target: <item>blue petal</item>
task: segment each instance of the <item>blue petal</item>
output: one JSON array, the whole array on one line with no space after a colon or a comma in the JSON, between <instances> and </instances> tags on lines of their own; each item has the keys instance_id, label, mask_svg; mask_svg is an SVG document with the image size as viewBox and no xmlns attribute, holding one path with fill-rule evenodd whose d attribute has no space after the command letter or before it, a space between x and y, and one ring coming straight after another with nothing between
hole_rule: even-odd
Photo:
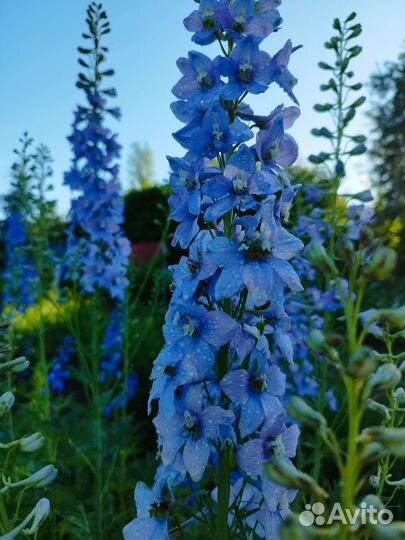
<instances>
[{"instance_id":1,"label":"blue petal","mask_svg":"<svg viewBox=\"0 0 405 540\"><path fill-rule=\"evenodd\" d=\"M203 436L198 439L193 439L190 437L186 443L183 452L183 458L185 467L193 481L197 482L201 480L208 463L210 452L209 442Z\"/></svg>"}]
</instances>

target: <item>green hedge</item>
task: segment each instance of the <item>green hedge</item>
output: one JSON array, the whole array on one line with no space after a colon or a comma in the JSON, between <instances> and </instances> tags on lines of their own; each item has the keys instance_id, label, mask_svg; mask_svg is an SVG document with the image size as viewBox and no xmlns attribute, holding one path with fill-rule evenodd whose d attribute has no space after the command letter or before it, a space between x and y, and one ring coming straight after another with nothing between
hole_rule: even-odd
<instances>
[{"instance_id":1,"label":"green hedge","mask_svg":"<svg viewBox=\"0 0 405 540\"><path fill-rule=\"evenodd\" d=\"M131 190L125 197L125 219L124 228L127 238L132 242L145 242L160 241L162 233L162 226L168 218L168 198L171 190L166 186L160 187L154 187L143 190Z\"/></svg>"}]
</instances>

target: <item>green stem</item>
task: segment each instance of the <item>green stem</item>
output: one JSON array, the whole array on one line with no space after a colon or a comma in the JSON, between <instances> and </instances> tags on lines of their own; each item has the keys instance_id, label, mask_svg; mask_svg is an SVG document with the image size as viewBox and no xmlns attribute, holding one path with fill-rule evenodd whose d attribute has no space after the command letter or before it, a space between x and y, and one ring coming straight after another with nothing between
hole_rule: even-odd
<instances>
[{"instance_id":1,"label":"green stem","mask_svg":"<svg viewBox=\"0 0 405 540\"><path fill-rule=\"evenodd\" d=\"M220 458L218 469L218 503L217 526L217 540L228 540L228 519L230 495L230 475L229 456L226 446Z\"/></svg>"}]
</instances>

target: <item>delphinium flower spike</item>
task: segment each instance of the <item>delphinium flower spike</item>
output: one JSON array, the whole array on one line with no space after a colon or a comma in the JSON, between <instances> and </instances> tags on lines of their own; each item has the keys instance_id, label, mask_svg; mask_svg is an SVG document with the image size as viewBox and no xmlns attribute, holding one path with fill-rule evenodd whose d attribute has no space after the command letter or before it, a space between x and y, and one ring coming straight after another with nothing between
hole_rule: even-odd
<instances>
[{"instance_id":1,"label":"delphinium flower spike","mask_svg":"<svg viewBox=\"0 0 405 540\"><path fill-rule=\"evenodd\" d=\"M64 183L79 194L72 202L68 235L67 257L62 269L62 277L77 280L85 293L92 293L98 289L104 290L114 299L123 300L128 281L126 276L130 249L129 243L122 233L123 213L123 201L120 194L119 169L116 161L120 154L120 146L115 135L105 125L107 117L120 118L120 109L107 106L107 99L116 95L115 89L103 86L104 79L112 76L114 71L103 67L108 49L101 44L101 38L111 30L106 15L100 4L92 3L88 9L88 33L83 34L84 39L90 44L86 47L79 47L80 57L79 62L85 72L79 74L77 86L85 92L87 105L77 107L74 118L72 134L68 138L72 146L73 154L71 169L65 174Z\"/></svg>"},{"instance_id":2,"label":"delphinium flower spike","mask_svg":"<svg viewBox=\"0 0 405 540\"><path fill-rule=\"evenodd\" d=\"M197 8L184 22L195 43L202 45L217 42L220 55L212 59L198 50L177 61L182 77L172 90L178 100L171 106L175 116L186 125L173 136L187 151L183 158L169 157L172 219L178 223L173 243L189 251L172 270L175 288L164 326L165 345L153 366L150 408L159 407L154 423L158 434L160 464L153 489L138 483L135 494L138 516L124 528L125 540L150 540L181 536L187 525L201 536L223 540L238 538L277 538L277 531L296 492L278 486L269 480L265 471L266 464L278 455L288 462L295 456L299 430L287 420L283 402L285 387L284 365L291 361L290 322L284 310L285 290L301 291L300 281L290 261L302 249L302 243L284 228L295 193L285 171L298 157L297 143L286 131L299 115L299 107L281 105L268 115L256 116L245 100L251 94L259 94L278 86L296 103L293 91L296 81L288 69L289 58L296 49L289 41L273 56L264 50L262 40L280 27L279 2L201 0Z\"/></svg>"}]
</instances>

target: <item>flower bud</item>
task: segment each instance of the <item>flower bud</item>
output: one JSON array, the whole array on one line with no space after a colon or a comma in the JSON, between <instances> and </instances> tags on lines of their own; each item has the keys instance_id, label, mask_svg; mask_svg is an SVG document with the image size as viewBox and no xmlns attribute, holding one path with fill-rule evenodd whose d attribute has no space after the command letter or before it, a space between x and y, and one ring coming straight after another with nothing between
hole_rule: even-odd
<instances>
[{"instance_id":1,"label":"flower bud","mask_svg":"<svg viewBox=\"0 0 405 540\"><path fill-rule=\"evenodd\" d=\"M371 487L376 490L379 488L381 479L380 477L376 475L372 475L371 477L370 475L368 482L370 486Z\"/></svg>"},{"instance_id":2,"label":"flower bud","mask_svg":"<svg viewBox=\"0 0 405 540\"><path fill-rule=\"evenodd\" d=\"M364 346L357 349L351 356L349 360L349 364L346 371L349 376L353 378L365 378L375 372L377 365L375 352L370 347Z\"/></svg>"},{"instance_id":3,"label":"flower bud","mask_svg":"<svg viewBox=\"0 0 405 540\"><path fill-rule=\"evenodd\" d=\"M315 267L324 272L329 272L336 276L338 275L338 271L334 262L331 256L327 252L325 248L321 242L312 240L308 245L305 250L305 254Z\"/></svg>"},{"instance_id":4,"label":"flower bud","mask_svg":"<svg viewBox=\"0 0 405 540\"><path fill-rule=\"evenodd\" d=\"M293 396L290 400L287 406L287 412L297 421L304 425L306 425L316 429L321 428L325 429L327 426L327 422L325 418L318 412L311 407L303 400L297 396Z\"/></svg>"},{"instance_id":5,"label":"flower bud","mask_svg":"<svg viewBox=\"0 0 405 540\"><path fill-rule=\"evenodd\" d=\"M382 321L386 322L389 326L400 330L405 329L405 306L401 306L397 308L385 309L378 310L378 312Z\"/></svg>"},{"instance_id":6,"label":"flower bud","mask_svg":"<svg viewBox=\"0 0 405 540\"><path fill-rule=\"evenodd\" d=\"M2 418L12 407L14 405L15 399L14 395L10 392L5 392L0 398L0 418Z\"/></svg>"},{"instance_id":7,"label":"flower bud","mask_svg":"<svg viewBox=\"0 0 405 540\"><path fill-rule=\"evenodd\" d=\"M370 396L373 391L376 392L387 391L392 389L396 387L400 382L402 378L402 375L400 371L395 365L391 364L384 364L377 369L377 370L368 380L364 392L364 397L367 398Z\"/></svg>"},{"instance_id":8,"label":"flower bud","mask_svg":"<svg viewBox=\"0 0 405 540\"><path fill-rule=\"evenodd\" d=\"M37 432L31 435L22 438L19 442L19 447L21 451L29 453L34 452L41 448L45 442L45 438L42 434Z\"/></svg>"},{"instance_id":9,"label":"flower bud","mask_svg":"<svg viewBox=\"0 0 405 540\"><path fill-rule=\"evenodd\" d=\"M390 418L391 414L391 409L385 405L378 402L370 399L367 404L367 408L371 410L379 413L386 417L387 421Z\"/></svg>"},{"instance_id":10,"label":"flower bud","mask_svg":"<svg viewBox=\"0 0 405 540\"><path fill-rule=\"evenodd\" d=\"M265 467L268 475L272 481L287 488L298 489L311 493L315 498L324 499L328 498L328 494L322 487L318 485L312 477L298 470L288 461L279 456L274 456L270 464Z\"/></svg>"},{"instance_id":11,"label":"flower bud","mask_svg":"<svg viewBox=\"0 0 405 540\"><path fill-rule=\"evenodd\" d=\"M50 512L50 501L45 498L41 498L37 503L34 509L34 513L32 522L30 527L23 530L24 534L31 535L37 532L41 524L48 516Z\"/></svg>"},{"instance_id":12,"label":"flower bud","mask_svg":"<svg viewBox=\"0 0 405 540\"><path fill-rule=\"evenodd\" d=\"M405 456L405 428L395 428L374 427L370 428L365 428L359 437L359 441L367 443L376 443L382 445L383 449L385 455L394 455L400 457Z\"/></svg>"},{"instance_id":13,"label":"flower bud","mask_svg":"<svg viewBox=\"0 0 405 540\"><path fill-rule=\"evenodd\" d=\"M341 238L337 241L336 246L336 251L338 256L343 260L347 262L351 262L353 261L354 251L354 245L352 241L348 239L344 238Z\"/></svg>"},{"instance_id":14,"label":"flower bud","mask_svg":"<svg viewBox=\"0 0 405 540\"><path fill-rule=\"evenodd\" d=\"M405 390L403 387L399 387L394 391L394 395L398 405L403 406L405 405Z\"/></svg>"},{"instance_id":15,"label":"flower bud","mask_svg":"<svg viewBox=\"0 0 405 540\"><path fill-rule=\"evenodd\" d=\"M392 249L387 247L379 247L372 256L371 259L364 269L364 275L370 279L375 279L379 281L387 279L391 275L394 270L396 266L397 260L397 256L396 252Z\"/></svg>"},{"instance_id":16,"label":"flower bud","mask_svg":"<svg viewBox=\"0 0 405 540\"><path fill-rule=\"evenodd\" d=\"M371 536L371 540L404 540L405 536L405 522L394 522L389 524L383 525L369 525L369 529Z\"/></svg>"},{"instance_id":17,"label":"flower bud","mask_svg":"<svg viewBox=\"0 0 405 540\"><path fill-rule=\"evenodd\" d=\"M365 504L368 507L372 507L378 509L376 510L381 510L385 508L384 504L378 496L371 494L369 494L363 498L361 502Z\"/></svg>"},{"instance_id":18,"label":"flower bud","mask_svg":"<svg viewBox=\"0 0 405 540\"><path fill-rule=\"evenodd\" d=\"M22 480L15 482L11 482L10 479L3 477L4 488L2 488L3 490L13 488L26 487L36 487L34 488L44 487L48 485L54 481L58 473L57 469L52 465L47 465L28 477Z\"/></svg>"},{"instance_id":19,"label":"flower bud","mask_svg":"<svg viewBox=\"0 0 405 540\"><path fill-rule=\"evenodd\" d=\"M306 342L309 347L313 350L318 350L322 349L325 344L325 337L323 333L319 330L317 329L313 329L309 334L306 339Z\"/></svg>"},{"instance_id":20,"label":"flower bud","mask_svg":"<svg viewBox=\"0 0 405 540\"><path fill-rule=\"evenodd\" d=\"M1 363L0 366L0 371L6 370L10 370L12 372L17 373L25 370L29 365L29 361L26 360L25 357L19 357L15 359L8 362Z\"/></svg>"}]
</instances>

